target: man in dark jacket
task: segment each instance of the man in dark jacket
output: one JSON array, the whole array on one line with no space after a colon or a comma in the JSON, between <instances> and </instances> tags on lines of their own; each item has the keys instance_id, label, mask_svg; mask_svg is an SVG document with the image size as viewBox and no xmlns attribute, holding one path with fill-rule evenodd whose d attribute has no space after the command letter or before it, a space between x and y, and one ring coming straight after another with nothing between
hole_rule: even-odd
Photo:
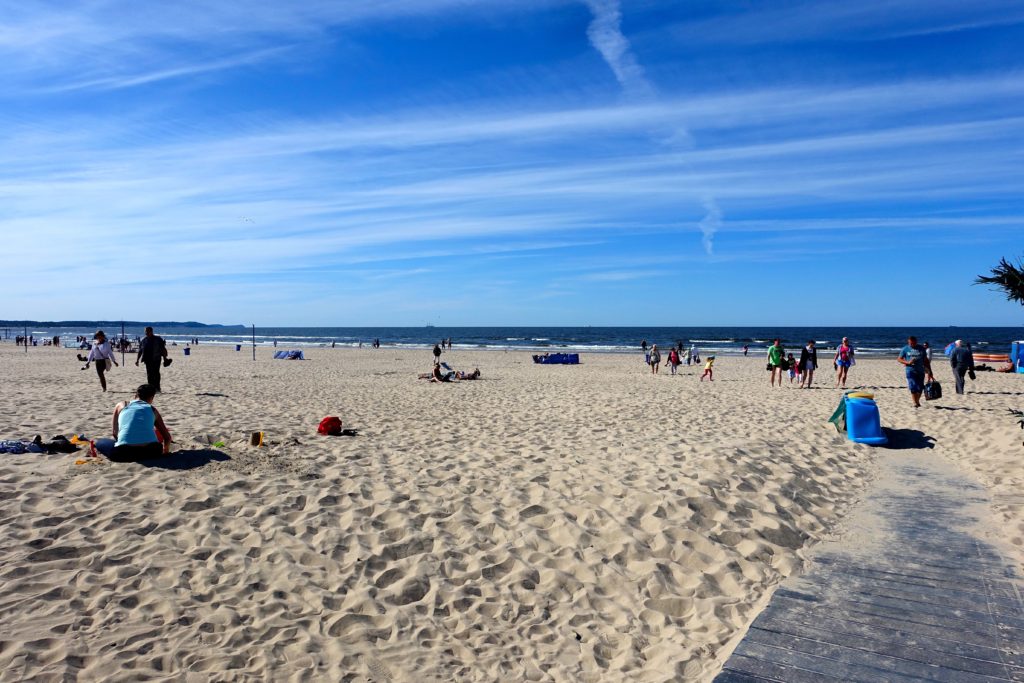
<instances>
[{"instance_id":1,"label":"man in dark jacket","mask_svg":"<svg viewBox=\"0 0 1024 683\"><path fill-rule=\"evenodd\" d=\"M160 383L160 367L168 355L165 342L161 337L155 335L152 327L145 327L145 337L141 340L135 366L139 365L140 360L145 364L147 372L147 383L155 388L157 392L161 392Z\"/></svg>"},{"instance_id":2,"label":"man in dark jacket","mask_svg":"<svg viewBox=\"0 0 1024 683\"><path fill-rule=\"evenodd\" d=\"M956 394L964 394L965 380L965 375L969 372L973 373L974 367L973 355L969 343L965 343L960 340L956 340L955 347L950 356L950 361L954 374Z\"/></svg>"}]
</instances>

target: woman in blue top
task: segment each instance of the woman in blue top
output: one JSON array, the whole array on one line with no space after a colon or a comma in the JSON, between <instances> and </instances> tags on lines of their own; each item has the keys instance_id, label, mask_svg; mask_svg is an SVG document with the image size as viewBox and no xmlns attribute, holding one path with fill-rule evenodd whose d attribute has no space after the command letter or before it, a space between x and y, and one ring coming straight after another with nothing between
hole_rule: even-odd
<instances>
[{"instance_id":1,"label":"woman in blue top","mask_svg":"<svg viewBox=\"0 0 1024 683\"><path fill-rule=\"evenodd\" d=\"M113 414L113 433L116 440L111 460L122 462L134 461L161 456L169 452L172 438L159 413L152 405L157 389L148 383L138 386L135 400L125 401L117 405Z\"/></svg>"},{"instance_id":2,"label":"woman in blue top","mask_svg":"<svg viewBox=\"0 0 1024 683\"><path fill-rule=\"evenodd\" d=\"M897 359L900 364L905 366L906 377L909 390L915 407L920 407L920 398L923 391L925 380L932 381L933 377L929 360L924 347L918 345L916 337L910 336L907 341L907 345L902 349Z\"/></svg>"}]
</instances>

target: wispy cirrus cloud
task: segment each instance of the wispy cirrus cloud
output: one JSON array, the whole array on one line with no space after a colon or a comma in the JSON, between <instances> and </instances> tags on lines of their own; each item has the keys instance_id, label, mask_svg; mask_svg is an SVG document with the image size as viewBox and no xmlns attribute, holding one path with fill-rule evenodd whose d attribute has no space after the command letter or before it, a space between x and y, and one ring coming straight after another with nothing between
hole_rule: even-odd
<instances>
[{"instance_id":1,"label":"wispy cirrus cloud","mask_svg":"<svg viewBox=\"0 0 1024 683\"><path fill-rule=\"evenodd\" d=\"M542 0L507 3L496 0L391 0L369 3L314 0L298 3L284 3L266 0L237 3L224 0L190 0L142 5L122 0L23 3L10 0L0 0L0 72L9 90L14 87L27 94L49 94L78 90L122 89L249 66L276 59L309 55L312 48L331 44L345 28L405 19L444 16L453 12L519 13L552 3Z\"/></svg>"},{"instance_id":2,"label":"wispy cirrus cloud","mask_svg":"<svg viewBox=\"0 0 1024 683\"><path fill-rule=\"evenodd\" d=\"M1018 119L902 127L821 137L796 137L767 145L725 144L693 152L693 168L681 169L678 156L653 143L644 150L632 144L602 156L578 152L577 142L622 135L631 140L648 125L635 107L624 105L621 111L605 109L481 116L460 128L432 110L421 117L409 115L388 129L409 134L382 137L380 120L347 125L344 136L333 137L334 126L280 121L276 130L207 138L202 134L112 148L101 124L91 133L67 134L57 146L34 126L32 136L8 127L0 155L0 220L15 277L39 271L31 257L45 243L58 243L101 232L120 245L105 255L87 253L58 269L71 280L104 265L115 266L127 281L193 277L206 272L267 273L295 268L387 260L397 246L417 244L424 260L433 255L488 252L487 242L558 233L566 249L624 231L669 232L662 212L707 202L707 189L735 204L733 227L723 225L713 203L703 204L704 250L713 254L712 238L726 230L755 229L745 213L796 205L827 217L836 202L896 207L930 198L937 203L952 197L1013 198L1022 190L1017 168L1024 122ZM996 218L939 221L926 215L916 223L938 230L989 224ZM893 98L874 102L876 115L907 104L893 89ZM915 225L915 217L881 216L886 226ZM810 113L829 100L822 92L807 92ZM764 119L753 113L747 118L733 118L733 126L759 125ZM146 257L156 245L168 258L166 267ZM496 164L495 154L514 141L517 152ZM870 220L841 224L854 231L876 229ZM553 138L566 150L555 163L549 158ZM672 103L642 110L659 117L673 110ZM788 227L762 222L777 233ZM792 221L792 228L815 223Z\"/></svg>"},{"instance_id":3,"label":"wispy cirrus cloud","mask_svg":"<svg viewBox=\"0 0 1024 683\"><path fill-rule=\"evenodd\" d=\"M1016 0L981 0L967 4L958 0L863 0L859 2L844 2L840 0L802 0L798 2L758 2L741 6L726 6L709 17L677 22L670 27L670 32L678 39L689 45L702 44L741 44L780 43L816 40L842 41L875 40L949 33L982 28L1024 23L1024 10Z\"/></svg>"}]
</instances>

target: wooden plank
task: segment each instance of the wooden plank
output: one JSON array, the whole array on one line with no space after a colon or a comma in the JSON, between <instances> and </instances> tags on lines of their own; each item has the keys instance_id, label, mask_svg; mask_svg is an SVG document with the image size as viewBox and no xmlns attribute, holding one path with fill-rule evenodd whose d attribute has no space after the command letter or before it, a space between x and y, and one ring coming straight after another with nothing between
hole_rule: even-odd
<instances>
[{"instance_id":1,"label":"wooden plank","mask_svg":"<svg viewBox=\"0 0 1024 683\"><path fill-rule=\"evenodd\" d=\"M897 618L890 614L880 614L846 605L832 605L827 609L835 618L873 625L894 627L909 633L919 634L922 636L941 637L945 634L950 634L952 630L941 624L937 625ZM989 645L1000 640L989 634L980 634L967 631L957 631L956 636L959 641L977 645ZM773 600L779 600L779 606L801 613L805 616L823 613L806 607L806 603L791 600L783 596L776 596Z\"/></svg>"},{"instance_id":2,"label":"wooden plank","mask_svg":"<svg viewBox=\"0 0 1024 683\"><path fill-rule=\"evenodd\" d=\"M744 673L730 669L725 669L714 679L714 683L782 683L775 679L766 678Z\"/></svg>"},{"instance_id":3,"label":"wooden plank","mask_svg":"<svg viewBox=\"0 0 1024 683\"><path fill-rule=\"evenodd\" d=\"M856 573L830 573L824 574L817 574L804 577L803 585L818 586L832 586L834 590L838 590L839 586L855 587L862 591L873 591L890 597L924 603L945 604L951 607L973 611L990 611L995 610L1012 618L1024 618L1024 613L1013 597L998 595L983 595L967 594L906 581L899 581L894 578L880 579ZM821 596L826 598L832 591Z\"/></svg>"},{"instance_id":4,"label":"wooden plank","mask_svg":"<svg viewBox=\"0 0 1024 683\"><path fill-rule=\"evenodd\" d=\"M1004 664L1010 667L1024 668L1024 654L1018 649L1005 649L998 640L982 643L969 643L959 638L957 632L944 630L930 633L921 633L920 629L910 630L901 627L906 626L898 622L861 615L831 611L788 609L783 605L773 606L755 621L754 627L769 626L775 620L814 626L819 624L837 632L852 633L871 638L883 638L899 644L926 646L930 649L964 657Z\"/></svg>"},{"instance_id":5,"label":"wooden plank","mask_svg":"<svg viewBox=\"0 0 1024 683\"><path fill-rule=\"evenodd\" d=\"M841 579L836 579L829 585L834 591L842 584L847 599L861 603L874 604L895 609L907 609L939 617L951 615L956 618L984 624L993 624L1021 631L1024 640L1024 620L987 611L977 611L985 609L985 605L972 605L975 609L969 609L934 601L921 601L911 594L905 594L898 591L880 590L861 586L856 582L844 582L840 584ZM834 596L835 592L830 592L828 596Z\"/></svg>"},{"instance_id":6,"label":"wooden plank","mask_svg":"<svg viewBox=\"0 0 1024 683\"><path fill-rule=\"evenodd\" d=\"M968 599L955 595L945 595L943 591L896 581L876 580L855 575L835 574L830 573L826 575L807 576L801 585L808 587L816 587L823 602L834 596L844 596L849 593L867 594L876 595L893 600L906 601L906 608L915 608L919 605L932 605L945 606L949 612L959 610L981 614L999 614L1007 625L1020 627L1024 622L1024 616L1016 609L1012 600L997 596Z\"/></svg>"},{"instance_id":7,"label":"wooden plank","mask_svg":"<svg viewBox=\"0 0 1024 683\"><path fill-rule=\"evenodd\" d=\"M764 680L781 683L821 683L822 679L819 674L759 658L748 657L736 652L730 659L722 673L737 674L753 677L757 680ZM717 676L713 683L723 683Z\"/></svg>"},{"instance_id":8,"label":"wooden plank","mask_svg":"<svg viewBox=\"0 0 1024 683\"><path fill-rule=\"evenodd\" d=\"M1024 674L1024 669L1009 666L1001 661L1000 651L989 648L981 650L982 659L953 654L941 649L931 647L932 641L908 638L902 633L889 630L874 630L850 629L848 624L832 620L817 620L815 624L805 624L791 618L759 620L760 625L754 628L852 648L858 650L945 668L955 672L965 672L990 677L1009 679L1013 673Z\"/></svg>"},{"instance_id":9,"label":"wooden plank","mask_svg":"<svg viewBox=\"0 0 1024 683\"><path fill-rule=\"evenodd\" d=\"M884 654L873 648L866 650L855 647L852 642L837 644L815 639L767 630L753 629L748 636L749 642L770 646L834 661L845 665L869 667L888 673L944 683L992 683L1000 679L1006 680L1002 672L998 673L998 678L959 669L944 668L937 664Z\"/></svg>"},{"instance_id":10,"label":"wooden plank","mask_svg":"<svg viewBox=\"0 0 1024 683\"><path fill-rule=\"evenodd\" d=\"M972 565L965 569L962 565L950 566L929 566L908 562L905 555L901 555L893 567L889 567L877 562L872 564L843 557L823 557L816 559L816 563L834 571L855 571L883 575L891 574L919 579L935 581L941 584L955 584L961 586L961 590L972 592L985 592L989 586L999 587L1012 595L1019 595L1014 582L1013 564L1007 565L1012 574L1007 580L1000 576L995 576ZM1002 574L1002 566L992 568L998 570L995 574Z\"/></svg>"},{"instance_id":11,"label":"wooden plank","mask_svg":"<svg viewBox=\"0 0 1024 683\"><path fill-rule=\"evenodd\" d=\"M930 680L925 677L905 674L857 662L843 661L773 646L756 642L748 642L744 639L742 651L737 652L750 659L765 662L770 662L786 668L817 674L818 678L812 680L821 681L823 676L826 680L845 681L852 683L877 683L884 681L891 683L917 683Z\"/></svg>"}]
</instances>

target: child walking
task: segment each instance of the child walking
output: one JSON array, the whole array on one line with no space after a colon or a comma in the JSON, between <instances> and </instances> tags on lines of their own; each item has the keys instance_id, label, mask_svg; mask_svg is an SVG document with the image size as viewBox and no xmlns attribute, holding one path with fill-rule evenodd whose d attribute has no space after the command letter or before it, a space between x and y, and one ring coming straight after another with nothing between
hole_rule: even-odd
<instances>
[{"instance_id":1,"label":"child walking","mask_svg":"<svg viewBox=\"0 0 1024 683\"><path fill-rule=\"evenodd\" d=\"M668 363L670 367L670 371L672 375L677 375L677 369L680 364L680 358L678 352L674 347L669 351L668 358Z\"/></svg>"},{"instance_id":2,"label":"child walking","mask_svg":"<svg viewBox=\"0 0 1024 683\"><path fill-rule=\"evenodd\" d=\"M713 367L715 359L715 355L710 355L707 359L705 366L704 371L700 379L701 383L706 376L709 380L709 381L713 381Z\"/></svg>"}]
</instances>

